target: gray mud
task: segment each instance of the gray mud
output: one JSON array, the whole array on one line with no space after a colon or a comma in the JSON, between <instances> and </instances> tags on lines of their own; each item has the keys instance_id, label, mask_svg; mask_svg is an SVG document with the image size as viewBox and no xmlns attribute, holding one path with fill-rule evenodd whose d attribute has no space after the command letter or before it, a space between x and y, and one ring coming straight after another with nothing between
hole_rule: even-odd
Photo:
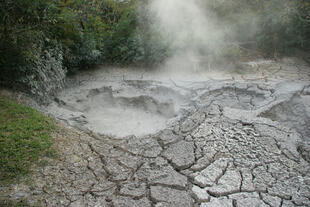
<instances>
[{"instance_id":1,"label":"gray mud","mask_svg":"<svg viewBox=\"0 0 310 207\"><path fill-rule=\"evenodd\" d=\"M63 92L59 97L56 102L50 105L47 110L60 119L66 121L70 124L82 128L90 130L97 133L118 137L120 138L132 135L141 136L155 133L167 127L172 120L183 114L179 111L186 106L190 99L190 93L186 91L182 91L168 84L159 81L141 80L124 80L111 82L104 79L99 87L92 88L87 84L94 84L90 82L80 85Z\"/></svg>"},{"instance_id":2,"label":"gray mud","mask_svg":"<svg viewBox=\"0 0 310 207\"><path fill-rule=\"evenodd\" d=\"M243 64L242 74L239 67L235 70L206 71L201 70L194 73L178 72L153 73L144 71L105 68L71 77L71 86L62 92L55 101L45 111L79 130L73 129L71 133L58 141L62 157L53 164L35 172L35 182L30 186L18 184L7 194L12 199L27 198L31 203L39 202L47 206L105 206L122 207L126 206L179 207L185 206L206 207L229 206L233 207L264 206L310 206L310 121L310 70L308 66L293 59L286 59L279 62L269 61L259 61Z\"/></svg>"}]
</instances>

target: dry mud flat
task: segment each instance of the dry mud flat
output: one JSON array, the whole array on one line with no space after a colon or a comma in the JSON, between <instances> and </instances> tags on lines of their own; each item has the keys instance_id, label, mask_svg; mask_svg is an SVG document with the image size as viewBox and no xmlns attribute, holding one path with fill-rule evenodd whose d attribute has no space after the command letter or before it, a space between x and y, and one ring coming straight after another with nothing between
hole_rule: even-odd
<instances>
[{"instance_id":1,"label":"dry mud flat","mask_svg":"<svg viewBox=\"0 0 310 207\"><path fill-rule=\"evenodd\" d=\"M263 61L247 63L241 75L239 71L211 72L200 72L191 76L178 73L177 76L159 75L143 72L127 72L123 70L100 70L74 77L74 86L64 90L56 100L46 110L57 118L65 121L74 128L63 127L54 135L60 152L59 159L51 160L49 165L38 169L34 172L32 184L24 183L1 189L1 196L15 200L24 198L34 205L38 203L47 206L64 206L165 207L199 206L204 207L230 206L234 207L263 206L310 206L310 84L309 79L310 69L306 64L296 63L294 59L288 59L281 62Z\"/></svg>"}]
</instances>

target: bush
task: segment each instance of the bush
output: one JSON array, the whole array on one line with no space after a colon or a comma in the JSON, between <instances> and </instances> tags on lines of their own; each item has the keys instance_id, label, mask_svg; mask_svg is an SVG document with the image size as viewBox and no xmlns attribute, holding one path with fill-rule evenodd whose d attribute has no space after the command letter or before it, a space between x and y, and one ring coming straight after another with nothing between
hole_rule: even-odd
<instances>
[{"instance_id":1,"label":"bush","mask_svg":"<svg viewBox=\"0 0 310 207\"><path fill-rule=\"evenodd\" d=\"M112 0L99 1L95 0L68 0L64 1L46 0L3 0L0 5L0 68L1 72L0 85L19 88L25 88L33 94L43 95L50 94L62 85L66 71L73 72L83 68L88 68L96 64L106 63L127 65L131 64L149 66L156 65L164 61L172 52L168 40L163 37L150 16L148 0L141 1L135 0L118 1ZM240 52L238 46L232 46L231 42L253 42L265 53L271 56L280 53L288 53L295 49L310 50L310 3L306 1L292 0L272 0L268 1L262 0L253 1L241 0L225 0L221 1L213 0L206 1L200 0L201 8L206 8L208 15L215 16L222 23L226 25L224 33L225 39L215 48L199 40L190 39L185 44L198 48L199 52L205 55L212 53L217 56L222 55L236 58ZM226 35L226 29L235 31L235 35ZM42 84L40 82L48 82L50 86ZM54 77L48 80L44 77Z\"/></svg>"},{"instance_id":2,"label":"bush","mask_svg":"<svg viewBox=\"0 0 310 207\"><path fill-rule=\"evenodd\" d=\"M310 21L306 20L309 14L306 14L306 10L309 10L310 4L296 1L287 1L283 2L277 1L272 1L265 4L265 10L262 11L261 14L264 18L261 18L261 30L257 36L257 40L260 46L267 54L288 53L295 48L306 49L310 49Z\"/></svg>"},{"instance_id":3,"label":"bush","mask_svg":"<svg viewBox=\"0 0 310 207\"><path fill-rule=\"evenodd\" d=\"M125 65L135 64L133 65L144 65L151 66L156 65L164 61L169 55L170 51L167 43L161 36L159 32L155 30L156 25L152 25L147 12L147 6L146 2L139 2L131 1L129 5L122 9L118 14L118 20L111 25L105 37L104 42L103 53L106 61Z\"/></svg>"}]
</instances>

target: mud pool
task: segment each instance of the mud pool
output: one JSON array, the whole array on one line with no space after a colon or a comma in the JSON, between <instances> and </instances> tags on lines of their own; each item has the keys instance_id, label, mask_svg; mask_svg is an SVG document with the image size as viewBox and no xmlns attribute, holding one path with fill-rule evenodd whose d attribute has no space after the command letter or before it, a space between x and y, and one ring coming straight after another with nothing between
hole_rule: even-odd
<instances>
[{"instance_id":1,"label":"mud pool","mask_svg":"<svg viewBox=\"0 0 310 207\"><path fill-rule=\"evenodd\" d=\"M308 82L309 76L306 63L301 62L295 63L296 59L287 58L282 63L264 60L243 63L242 69L223 69L212 71L202 68L198 71L179 71L175 70L155 71L151 72L142 70L113 68L103 68L90 72L83 73L70 79L72 85L62 92L56 100L47 108L48 112L59 119L67 122L71 125L101 134L119 137L134 136L142 136L155 133L171 126L199 107L212 103L225 107L234 108L253 112L260 111L261 116L281 123L296 130L307 140L310 135L309 119L310 115L309 109L310 105ZM294 70L293 65L297 65L299 71L294 74Z\"/></svg>"}]
</instances>

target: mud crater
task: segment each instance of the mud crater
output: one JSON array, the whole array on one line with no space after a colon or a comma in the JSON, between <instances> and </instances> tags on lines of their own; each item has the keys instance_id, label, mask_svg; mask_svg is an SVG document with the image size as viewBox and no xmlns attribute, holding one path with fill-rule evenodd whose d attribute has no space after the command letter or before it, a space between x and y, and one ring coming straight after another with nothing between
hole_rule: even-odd
<instances>
[{"instance_id":1,"label":"mud crater","mask_svg":"<svg viewBox=\"0 0 310 207\"><path fill-rule=\"evenodd\" d=\"M200 102L206 102L209 100L214 100L214 103L222 106L227 107L238 109L247 110L254 110L259 108L267 104L273 100L272 92L268 90L263 90L258 88L254 83L253 86L249 87L245 84L241 84L237 85L232 84L231 86L225 86L220 88L212 89L204 94L200 98Z\"/></svg>"},{"instance_id":2,"label":"mud crater","mask_svg":"<svg viewBox=\"0 0 310 207\"><path fill-rule=\"evenodd\" d=\"M125 137L130 135L141 136L154 133L167 127L173 120L178 118L181 108L188 104L188 94L177 91L165 86L158 82L148 81L131 80L129 81L123 81L120 85L107 84L101 87L95 88L86 88L76 91L72 94L61 94L57 100L57 104L53 109L59 112L58 118L65 120L72 125L80 127L84 127L97 133L120 137Z\"/></svg>"},{"instance_id":3,"label":"mud crater","mask_svg":"<svg viewBox=\"0 0 310 207\"><path fill-rule=\"evenodd\" d=\"M296 130L300 134L302 138L302 142L298 144L297 149L303 158L309 162L310 162L310 94L307 92L299 94L295 94L290 100L282 102L274 106L268 110L261 114L261 116L281 123L285 126Z\"/></svg>"}]
</instances>

